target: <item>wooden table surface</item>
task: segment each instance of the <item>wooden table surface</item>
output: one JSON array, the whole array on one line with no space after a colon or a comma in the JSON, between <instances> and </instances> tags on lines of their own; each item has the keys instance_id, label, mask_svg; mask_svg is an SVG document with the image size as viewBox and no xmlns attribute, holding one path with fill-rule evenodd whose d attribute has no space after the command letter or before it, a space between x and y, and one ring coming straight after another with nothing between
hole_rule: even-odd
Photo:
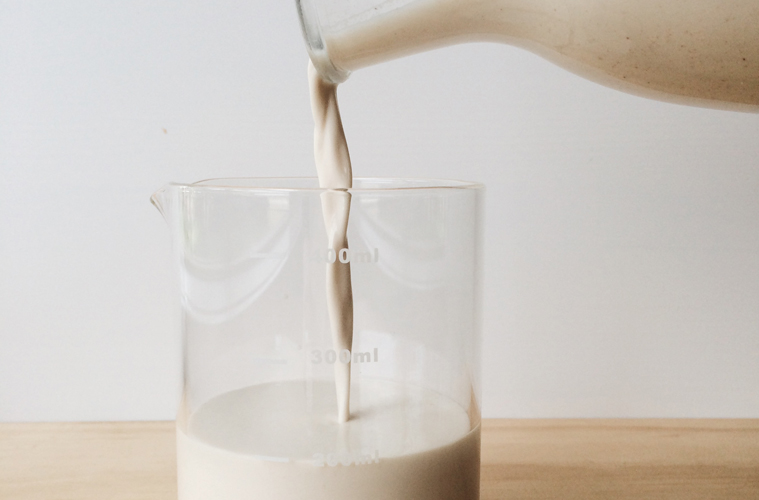
<instances>
[{"instance_id":1,"label":"wooden table surface","mask_svg":"<svg viewBox=\"0 0 759 500\"><path fill-rule=\"evenodd\" d=\"M759 420L486 420L483 426L481 499L485 500L536 499L589 500L596 499L759 500ZM40 423L0 424L0 500L176 499L174 422L114 422L110 423Z\"/></svg>"}]
</instances>

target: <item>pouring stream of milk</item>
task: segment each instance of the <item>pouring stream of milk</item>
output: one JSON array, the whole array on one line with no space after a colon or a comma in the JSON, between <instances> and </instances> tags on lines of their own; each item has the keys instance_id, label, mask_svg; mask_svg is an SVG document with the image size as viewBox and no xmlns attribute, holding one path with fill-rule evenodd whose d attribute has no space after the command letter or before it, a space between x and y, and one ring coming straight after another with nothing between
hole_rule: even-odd
<instances>
[{"instance_id":1,"label":"pouring stream of milk","mask_svg":"<svg viewBox=\"0 0 759 500\"><path fill-rule=\"evenodd\" d=\"M337 85L324 81L309 60L308 73L312 111L314 122L314 155L320 187L329 189L321 194L322 211L328 238L328 246L339 256L341 249L348 249L347 230L352 195L346 191L352 187L352 172L349 154L338 106L336 93ZM353 301L351 283L350 262L343 263L337 257L333 263L327 263L326 285L328 310L332 331L332 339L335 351L352 350L353 330ZM338 422L347 422L350 417L350 364L336 363L334 367L338 409Z\"/></svg>"},{"instance_id":2,"label":"pouring stream of milk","mask_svg":"<svg viewBox=\"0 0 759 500\"><path fill-rule=\"evenodd\" d=\"M460 403L436 391L419 387L411 389L401 382L365 377L350 395L350 364L335 363L335 388L323 381L280 380L251 386L217 395L204 403L187 419L177 420L177 458L178 498L187 500L268 498L274 500L350 500L358 498L369 500L475 500L479 497L480 427ZM326 268L326 294L333 346L336 352L353 349L353 304L350 264L339 259L340 251L349 248L346 235L351 205L352 169L338 108L335 85L324 81L309 63L309 80L315 126L314 151L320 186L324 189L320 196L328 243L338 258ZM351 400L360 418L349 419ZM339 419L328 418L337 406Z\"/></svg>"}]
</instances>

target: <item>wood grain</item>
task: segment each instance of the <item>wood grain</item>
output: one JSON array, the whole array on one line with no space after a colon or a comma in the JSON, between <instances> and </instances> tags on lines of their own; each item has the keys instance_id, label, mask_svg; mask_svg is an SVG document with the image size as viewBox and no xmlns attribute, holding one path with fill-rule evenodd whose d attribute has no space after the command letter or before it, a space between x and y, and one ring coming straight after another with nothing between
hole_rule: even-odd
<instances>
[{"instance_id":1,"label":"wood grain","mask_svg":"<svg viewBox=\"0 0 759 500\"><path fill-rule=\"evenodd\" d=\"M570 500L605 499L626 500L630 499L705 500L718 499L759 500L759 420L492 420L487 423L483 439L481 496L483 500L510 499L557 499Z\"/></svg>"},{"instance_id":2,"label":"wood grain","mask_svg":"<svg viewBox=\"0 0 759 500\"><path fill-rule=\"evenodd\" d=\"M0 500L107 500L176 499L176 472L174 422L115 422L111 423L56 423L0 424Z\"/></svg>"},{"instance_id":3,"label":"wood grain","mask_svg":"<svg viewBox=\"0 0 759 500\"><path fill-rule=\"evenodd\" d=\"M759 420L485 420L483 428L481 500L576 499L759 500ZM46 423L0 424L0 500L176 499L174 435L173 422L115 422L111 423Z\"/></svg>"}]
</instances>

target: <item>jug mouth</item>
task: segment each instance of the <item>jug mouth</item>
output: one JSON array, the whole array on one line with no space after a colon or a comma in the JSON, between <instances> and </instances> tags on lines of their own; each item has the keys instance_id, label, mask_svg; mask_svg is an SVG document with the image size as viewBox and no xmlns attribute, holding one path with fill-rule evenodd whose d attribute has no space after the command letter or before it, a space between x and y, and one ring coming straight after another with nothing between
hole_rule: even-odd
<instances>
[{"instance_id":1,"label":"jug mouth","mask_svg":"<svg viewBox=\"0 0 759 500\"><path fill-rule=\"evenodd\" d=\"M194 188L223 189L293 191L329 191L329 189L319 187L318 177L242 177L238 178L214 178L203 180L188 184L171 183L175 186L182 186ZM353 181L353 187L347 190L353 192L415 190L450 189L483 189L484 185L480 182L445 179L407 178L356 177Z\"/></svg>"},{"instance_id":2,"label":"jug mouth","mask_svg":"<svg viewBox=\"0 0 759 500\"><path fill-rule=\"evenodd\" d=\"M334 65L330 57L328 49L324 38L322 32L323 27L320 18L316 0L296 0L296 6L301 26L303 38L306 43L307 52L314 66L322 77L334 84L338 84L343 82L349 77L350 72L339 68Z\"/></svg>"}]
</instances>

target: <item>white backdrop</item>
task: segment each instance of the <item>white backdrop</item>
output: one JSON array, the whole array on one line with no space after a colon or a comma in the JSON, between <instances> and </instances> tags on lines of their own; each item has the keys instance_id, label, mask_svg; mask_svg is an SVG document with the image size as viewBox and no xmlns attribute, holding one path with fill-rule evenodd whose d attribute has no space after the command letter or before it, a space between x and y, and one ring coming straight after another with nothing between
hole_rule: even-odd
<instances>
[{"instance_id":1,"label":"white backdrop","mask_svg":"<svg viewBox=\"0 0 759 500\"><path fill-rule=\"evenodd\" d=\"M480 44L449 48L361 70L340 88L340 99L356 175L464 178L488 185L484 321L484 414L489 417L759 417L759 116L691 108L640 99L587 82L528 53L507 46ZM168 230L147 197L164 183L222 176L313 175L311 126L305 73L307 57L292 1L259 0L252 2L101 1L41 2L0 0L0 421L173 419L180 375L177 306L172 291Z\"/></svg>"}]
</instances>

